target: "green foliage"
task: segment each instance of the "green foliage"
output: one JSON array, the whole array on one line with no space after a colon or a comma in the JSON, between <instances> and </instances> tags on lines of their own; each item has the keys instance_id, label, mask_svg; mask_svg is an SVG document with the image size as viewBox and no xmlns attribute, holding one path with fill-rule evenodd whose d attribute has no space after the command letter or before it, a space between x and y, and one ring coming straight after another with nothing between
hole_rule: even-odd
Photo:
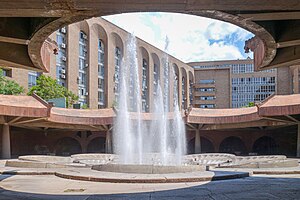
<instances>
[{"instance_id":1,"label":"green foliage","mask_svg":"<svg viewBox=\"0 0 300 200\"><path fill-rule=\"evenodd\" d=\"M32 95L34 93L41 97L42 98L47 101L50 99L57 98L65 97L66 99L67 107L69 107L78 100L78 96L73 93L70 91L69 91L64 87L58 84L56 80L48 76L42 75L37 79L37 85L33 86L28 93L28 95Z\"/></svg>"},{"instance_id":2,"label":"green foliage","mask_svg":"<svg viewBox=\"0 0 300 200\"><path fill-rule=\"evenodd\" d=\"M88 105L87 104L83 104L81 107L81 109L88 109Z\"/></svg>"},{"instance_id":3,"label":"green foliage","mask_svg":"<svg viewBox=\"0 0 300 200\"><path fill-rule=\"evenodd\" d=\"M0 94L9 95L18 95L24 92L24 88L18 84L18 83L13 80L10 80L3 76L3 71L4 70L0 69Z\"/></svg>"},{"instance_id":4,"label":"green foliage","mask_svg":"<svg viewBox=\"0 0 300 200\"><path fill-rule=\"evenodd\" d=\"M112 108L118 108L118 103L115 99L112 104Z\"/></svg>"},{"instance_id":5,"label":"green foliage","mask_svg":"<svg viewBox=\"0 0 300 200\"><path fill-rule=\"evenodd\" d=\"M253 102L249 102L248 105L244 106L247 107L254 107L255 105L255 103Z\"/></svg>"}]
</instances>

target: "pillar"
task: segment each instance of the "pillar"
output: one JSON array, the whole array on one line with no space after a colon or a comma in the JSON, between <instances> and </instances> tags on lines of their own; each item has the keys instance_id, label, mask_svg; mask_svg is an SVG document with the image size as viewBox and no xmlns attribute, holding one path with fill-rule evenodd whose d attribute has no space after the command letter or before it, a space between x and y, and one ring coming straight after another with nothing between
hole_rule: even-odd
<instances>
[{"instance_id":1,"label":"pillar","mask_svg":"<svg viewBox=\"0 0 300 200\"><path fill-rule=\"evenodd\" d=\"M200 131L198 130L196 130L195 135L195 154L200 153L201 153L201 146Z\"/></svg>"},{"instance_id":2,"label":"pillar","mask_svg":"<svg viewBox=\"0 0 300 200\"><path fill-rule=\"evenodd\" d=\"M300 157L300 123L298 123L297 139L297 157Z\"/></svg>"},{"instance_id":3,"label":"pillar","mask_svg":"<svg viewBox=\"0 0 300 200\"><path fill-rule=\"evenodd\" d=\"M106 153L112 153L112 146L111 135L110 131L107 131L106 134Z\"/></svg>"},{"instance_id":4,"label":"pillar","mask_svg":"<svg viewBox=\"0 0 300 200\"><path fill-rule=\"evenodd\" d=\"M2 136L2 158L6 159L10 159L11 158L11 154L10 137L10 131L9 126L6 122L4 125L3 123Z\"/></svg>"}]
</instances>

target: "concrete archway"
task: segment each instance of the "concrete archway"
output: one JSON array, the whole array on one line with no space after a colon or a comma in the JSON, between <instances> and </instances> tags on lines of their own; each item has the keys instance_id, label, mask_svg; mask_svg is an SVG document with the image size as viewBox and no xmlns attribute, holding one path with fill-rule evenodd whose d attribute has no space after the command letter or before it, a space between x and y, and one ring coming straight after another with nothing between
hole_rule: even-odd
<instances>
[{"instance_id":1,"label":"concrete archway","mask_svg":"<svg viewBox=\"0 0 300 200\"><path fill-rule=\"evenodd\" d=\"M210 140L205 137L201 137L200 142L201 140L201 153L214 153L215 151L214 145L213 144ZM187 147L188 154L192 154L195 153L195 138L191 139L188 143L188 149Z\"/></svg>"},{"instance_id":2,"label":"concrete archway","mask_svg":"<svg viewBox=\"0 0 300 200\"><path fill-rule=\"evenodd\" d=\"M188 72L189 76L189 83L188 81L189 87L189 95L188 93L189 97L189 101L191 101L187 103L190 104L187 106L191 106L193 103L193 91L194 77L193 73L190 71Z\"/></svg>"},{"instance_id":3,"label":"concrete archway","mask_svg":"<svg viewBox=\"0 0 300 200\"><path fill-rule=\"evenodd\" d=\"M180 107L180 86L181 82L180 75L181 75L179 71L179 66L178 68L177 64L174 63L173 65L174 75L175 75L174 80L175 78L173 85L173 98L175 98L175 94L177 93L177 98L178 104Z\"/></svg>"},{"instance_id":4,"label":"concrete archway","mask_svg":"<svg viewBox=\"0 0 300 200\"><path fill-rule=\"evenodd\" d=\"M153 75L149 72L151 71L150 68L149 63L150 65L149 58L149 54L146 48L141 46L140 49L140 55L139 62L138 62L140 66L140 76L142 80L141 79L142 86L141 84L142 94L142 111L145 112L149 112L150 106L150 76Z\"/></svg>"},{"instance_id":5,"label":"concrete archway","mask_svg":"<svg viewBox=\"0 0 300 200\"><path fill-rule=\"evenodd\" d=\"M55 154L59 156L68 156L74 154L82 153L81 145L80 144L76 139L69 137L65 137L60 139L56 142L56 144L54 150Z\"/></svg>"},{"instance_id":6,"label":"concrete archway","mask_svg":"<svg viewBox=\"0 0 300 200\"><path fill-rule=\"evenodd\" d=\"M278 146L275 140L271 137L267 136L264 136L259 138L254 142L253 146L252 151L258 154L259 155L268 155L277 154L278 152Z\"/></svg>"},{"instance_id":7,"label":"concrete archway","mask_svg":"<svg viewBox=\"0 0 300 200\"><path fill-rule=\"evenodd\" d=\"M188 98L187 99L189 91L187 91L187 88L188 81L187 79L188 79L187 75L186 70L185 68L181 68L181 85L182 83L181 90L181 94L182 92L181 97L182 97L181 100L181 109L187 109L189 103L187 102Z\"/></svg>"},{"instance_id":8,"label":"concrete archway","mask_svg":"<svg viewBox=\"0 0 300 200\"><path fill-rule=\"evenodd\" d=\"M245 144L244 143L240 138L233 136L232 136L225 138L221 143L219 148L219 152L224 153L230 153L238 155L243 155L247 153Z\"/></svg>"},{"instance_id":9,"label":"concrete archway","mask_svg":"<svg viewBox=\"0 0 300 200\"><path fill-rule=\"evenodd\" d=\"M107 107L108 97L108 78L104 78L109 76L108 75L108 36L106 30L99 24L96 22L91 25L90 31L91 33L90 46L90 50L91 58L97 57L98 59L90 59L91 66L98 66L90 68L89 75L89 83L91 86L91 88L97 88L101 87L101 93L97 91L96 92L90 91L90 102L92 102L94 108L103 108ZM99 81L93 81L96 79Z\"/></svg>"},{"instance_id":10,"label":"concrete archway","mask_svg":"<svg viewBox=\"0 0 300 200\"><path fill-rule=\"evenodd\" d=\"M106 139L103 137L95 137L97 138L92 139L89 143L87 147L87 153L105 153L106 145Z\"/></svg>"}]
</instances>

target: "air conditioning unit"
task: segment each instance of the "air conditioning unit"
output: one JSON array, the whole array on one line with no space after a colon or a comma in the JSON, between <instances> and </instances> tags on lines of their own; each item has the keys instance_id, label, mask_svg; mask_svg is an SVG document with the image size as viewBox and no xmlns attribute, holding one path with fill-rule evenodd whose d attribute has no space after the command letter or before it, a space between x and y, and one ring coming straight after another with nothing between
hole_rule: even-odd
<instances>
[{"instance_id":1,"label":"air conditioning unit","mask_svg":"<svg viewBox=\"0 0 300 200\"><path fill-rule=\"evenodd\" d=\"M60 29L62 30L61 31L62 33L66 33L66 28L64 27Z\"/></svg>"},{"instance_id":2,"label":"air conditioning unit","mask_svg":"<svg viewBox=\"0 0 300 200\"><path fill-rule=\"evenodd\" d=\"M63 61L66 61L67 59L64 55L62 58Z\"/></svg>"},{"instance_id":3,"label":"air conditioning unit","mask_svg":"<svg viewBox=\"0 0 300 200\"><path fill-rule=\"evenodd\" d=\"M83 35L83 39L87 39L87 35Z\"/></svg>"},{"instance_id":4,"label":"air conditioning unit","mask_svg":"<svg viewBox=\"0 0 300 200\"><path fill-rule=\"evenodd\" d=\"M66 73L66 70L65 69L61 69L61 73L64 74Z\"/></svg>"},{"instance_id":5,"label":"air conditioning unit","mask_svg":"<svg viewBox=\"0 0 300 200\"><path fill-rule=\"evenodd\" d=\"M66 44L64 42L63 44L62 42L61 47L65 49L66 48Z\"/></svg>"},{"instance_id":6,"label":"air conditioning unit","mask_svg":"<svg viewBox=\"0 0 300 200\"><path fill-rule=\"evenodd\" d=\"M66 77L63 73L62 75L61 73L60 78L65 79Z\"/></svg>"}]
</instances>

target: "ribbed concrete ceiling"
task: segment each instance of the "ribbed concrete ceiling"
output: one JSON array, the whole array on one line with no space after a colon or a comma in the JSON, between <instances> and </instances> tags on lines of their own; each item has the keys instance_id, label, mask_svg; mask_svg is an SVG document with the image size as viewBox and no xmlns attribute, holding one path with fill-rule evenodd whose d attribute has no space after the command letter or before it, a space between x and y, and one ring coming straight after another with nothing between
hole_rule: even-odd
<instances>
[{"instance_id":1,"label":"ribbed concrete ceiling","mask_svg":"<svg viewBox=\"0 0 300 200\"><path fill-rule=\"evenodd\" d=\"M191 0L168 0L164 1L158 0L145 1L135 0L62 0L47 0L43 1L37 0L26 0L14 1L0 0L0 64L5 64L10 66L34 69L37 70L47 70L43 65L40 53L42 45L46 38L53 32L62 26L88 18L98 16L128 12L174 12L191 14L218 19L232 23L242 27L254 33L260 39L261 43L260 51L262 51L258 69L263 69L267 67L278 67L300 63L300 4L298 0L246 0L242 1L238 0L203 0L199 1Z\"/></svg>"}]
</instances>

